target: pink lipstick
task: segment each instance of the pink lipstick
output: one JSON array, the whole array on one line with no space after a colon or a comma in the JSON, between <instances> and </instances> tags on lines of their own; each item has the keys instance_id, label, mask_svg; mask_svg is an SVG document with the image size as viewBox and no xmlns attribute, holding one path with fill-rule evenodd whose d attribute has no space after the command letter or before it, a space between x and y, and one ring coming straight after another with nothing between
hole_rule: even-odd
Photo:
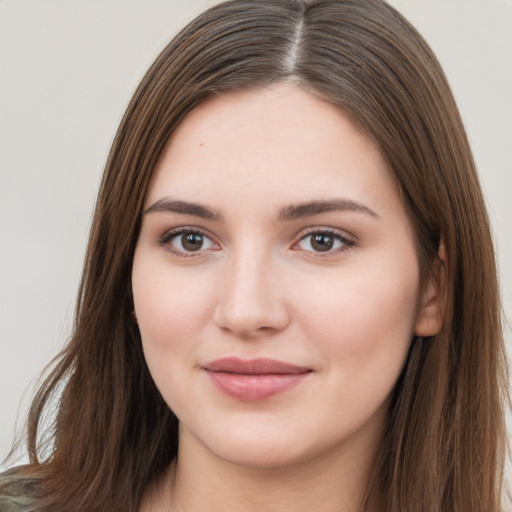
<instances>
[{"instance_id":1,"label":"pink lipstick","mask_svg":"<svg viewBox=\"0 0 512 512\"><path fill-rule=\"evenodd\" d=\"M301 383L312 371L312 369L271 359L264 358L245 360L233 357L227 357L206 364L203 368L216 388L223 393L234 398L245 401L260 401L285 391Z\"/></svg>"}]
</instances>

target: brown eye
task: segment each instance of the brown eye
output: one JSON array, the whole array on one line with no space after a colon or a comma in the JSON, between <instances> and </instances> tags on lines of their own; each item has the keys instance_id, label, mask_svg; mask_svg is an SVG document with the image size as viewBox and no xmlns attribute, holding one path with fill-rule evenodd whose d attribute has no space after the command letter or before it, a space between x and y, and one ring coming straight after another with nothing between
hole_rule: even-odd
<instances>
[{"instance_id":1,"label":"brown eye","mask_svg":"<svg viewBox=\"0 0 512 512\"><path fill-rule=\"evenodd\" d=\"M181 244L184 250L192 252L200 250L203 246L204 242L204 237L202 234L194 233L186 233L177 238L181 238Z\"/></svg>"},{"instance_id":2,"label":"brown eye","mask_svg":"<svg viewBox=\"0 0 512 512\"><path fill-rule=\"evenodd\" d=\"M330 253L335 254L343 251L355 245L356 243L336 232L326 231L315 231L303 236L296 245L295 247L300 250L312 253Z\"/></svg>"},{"instance_id":3,"label":"brown eye","mask_svg":"<svg viewBox=\"0 0 512 512\"><path fill-rule=\"evenodd\" d=\"M325 252L330 250L333 248L335 240L333 236L328 234L322 233L318 233L311 236L311 240L310 243L312 248L316 251L321 252Z\"/></svg>"},{"instance_id":4,"label":"brown eye","mask_svg":"<svg viewBox=\"0 0 512 512\"><path fill-rule=\"evenodd\" d=\"M199 231L193 231L185 229L181 230L173 230L167 233L160 239L159 244L169 249L173 253L179 256L191 256L195 253L199 253L206 250L217 250L221 248L206 235Z\"/></svg>"}]
</instances>

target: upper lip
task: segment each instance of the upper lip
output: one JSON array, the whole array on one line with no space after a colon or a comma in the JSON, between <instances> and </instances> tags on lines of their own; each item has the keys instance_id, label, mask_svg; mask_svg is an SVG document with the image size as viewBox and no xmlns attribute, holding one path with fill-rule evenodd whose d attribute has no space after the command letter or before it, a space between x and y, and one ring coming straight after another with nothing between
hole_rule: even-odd
<instances>
[{"instance_id":1,"label":"upper lip","mask_svg":"<svg viewBox=\"0 0 512 512\"><path fill-rule=\"evenodd\" d=\"M281 374L294 374L310 372L310 368L297 365L268 358L260 358L247 360L234 357L225 357L205 364L203 368L209 371L216 372L256 375Z\"/></svg>"}]
</instances>

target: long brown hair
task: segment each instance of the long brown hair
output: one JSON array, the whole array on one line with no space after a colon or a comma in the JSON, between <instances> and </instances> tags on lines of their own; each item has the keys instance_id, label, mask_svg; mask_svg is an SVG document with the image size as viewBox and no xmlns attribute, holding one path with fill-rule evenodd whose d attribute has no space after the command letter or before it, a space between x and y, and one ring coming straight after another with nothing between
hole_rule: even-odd
<instances>
[{"instance_id":1,"label":"long brown hair","mask_svg":"<svg viewBox=\"0 0 512 512\"><path fill-rule=\"evenodd\" d=\"M323 98L352 115L380 145L400 185L403 200L414 227L423 279L431 274L441 242L445 251L445 294L444 329L431 339L413 339L408 360L392 396L388 421L369 488L380 489L382 512L499 512L505 437L504 414L507 380L496 269L488 219L468 141L454 100L441 68L425 41L402 16L381 0L233 0L218 4L195 19L167 46L143 78L123 118L108 159L96 207L76 311L73 337L34 399L28 422L28 449L32 464L24 470L38 482L37 511L136 511L143 490L176 456L178 444L177 419L158 393L144 360L138 329L131 315L133 309L130 280L132 261L139 230L143 201L155 164L166 141L187 113L211 96L227 91L261 87L287 80ZM41 458L43 418L56 395L57 411L49 431L50 455Z\"/></svg>"}]
</instances>

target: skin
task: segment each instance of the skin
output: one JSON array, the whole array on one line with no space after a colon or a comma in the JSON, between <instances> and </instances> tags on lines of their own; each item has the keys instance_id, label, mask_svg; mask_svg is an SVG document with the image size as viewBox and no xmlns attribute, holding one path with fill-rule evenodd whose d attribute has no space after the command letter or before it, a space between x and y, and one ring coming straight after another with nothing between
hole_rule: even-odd
<instances>
[{"instance_id":1,"label":"skin","mask_svg":"<svg viewBox=\"0 0 512 512\"><path fill-rule=\"evenodd\" d=\"M199 105L178 127L161 155L148 191L140 236L135 252L132 280L135 308L147 363L161 395L180 420L179 457L166 475L148 489L141 510L271 510L359 511L367 480L383 429L390 394L402 369L413 336L435 334L440 328L438 301L432 282L420 291L419 268L413 234L397 186L376 143L339 109L291 84L283 83L266 89L225 94ZM309 368L309 374L296 386L263 400L247 401L230 397L215 388L203 365L227 355L245 359L266 357ZM291 205L338 200L332 211L295 210L295 217L282 220ZM194 203L214 211L218 218L206 218L193 211L170 211L170 200ZM185 245L182 230L200 234L192 251ZM332 249L321 251L311 234L324 235L323 242L333 242Z\"/></svg>"}]
</instances>

